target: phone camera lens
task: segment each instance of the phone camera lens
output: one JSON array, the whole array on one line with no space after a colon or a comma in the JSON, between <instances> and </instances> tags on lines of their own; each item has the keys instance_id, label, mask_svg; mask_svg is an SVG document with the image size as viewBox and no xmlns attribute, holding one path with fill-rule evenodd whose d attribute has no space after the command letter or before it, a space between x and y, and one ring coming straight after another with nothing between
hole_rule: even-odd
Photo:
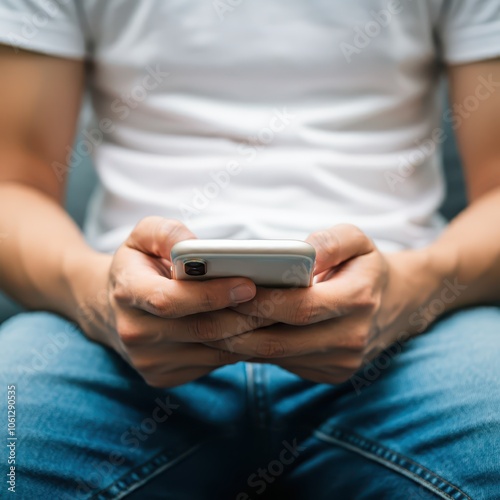
<instances>
[{"instance_id":1,"label":"phone camera lens","mask_svg":"<svg viewBox=\"0 0 500 500\"><path fill-rule=\"evenodd\" d=\"M197 260L192 260L184 262L184 270L186 275L193 276L202 276L207 273L206 262Z\"/></svg>"}]
</instances>

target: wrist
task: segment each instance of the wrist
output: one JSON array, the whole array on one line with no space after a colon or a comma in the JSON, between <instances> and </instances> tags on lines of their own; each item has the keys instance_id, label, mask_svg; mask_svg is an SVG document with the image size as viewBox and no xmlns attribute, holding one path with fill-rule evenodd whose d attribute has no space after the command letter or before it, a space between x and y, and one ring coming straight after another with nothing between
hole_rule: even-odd
<instances>
[{"instance_id":1,"label":"wrist","mask_svg":"<svg viewBox=\"0 0 500 500\"><path fill-rule=\"evenodd\" d=\"M97 252L88 247L77 251L71 251L65 252L65 257L62 266L63 279L65 283L65 288L68 293L68 301L66 315L83 327L89 316L95 315L95 309L100 304L106 306L109 271L113 255L109 255Z\"/></svg>"},{"instance_id":2,"label":"wrist","mask_svg":"<svg viewBox=\"0 0 500 500\"><path fill-rule=\"evenodd\" d=\"M399 319L399 328L411 335L421 333L441 315L451 308L453 302L452 295L456 290L448 291L453 280L455 265L455 259L440 250L433 247L428 247L423 249L407 250L388 256L392 288L391 296L399 306L396 313Z\"/></svg>"}]
</instances>

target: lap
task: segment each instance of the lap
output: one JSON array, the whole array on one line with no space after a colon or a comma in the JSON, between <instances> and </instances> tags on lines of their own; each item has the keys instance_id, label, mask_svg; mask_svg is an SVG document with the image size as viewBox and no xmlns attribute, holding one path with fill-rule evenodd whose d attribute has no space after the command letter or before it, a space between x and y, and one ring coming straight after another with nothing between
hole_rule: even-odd
<instances>
[{"instance_id":1,"label":"lap","mask_svg":"<svg viewBox=\"0 0 500 500\"><path fill-rule=\"evenodd\" d=\"M400 346L394 346L350 381L339 386L313 385L282 375L283 383L277 384L272 392L273 406L279 410L276 417L291 436L302 423L310 422L309 430L302 431L304 451L283 481L297 496L292 498L393 498L392 493L399 489L401 496L407 498L497 498L500 487L500 310L495 307L479 307L459 311L438 322L427 332ZM286 401L292 402L290 387L296 384L296 397L302 400L300 408L287 407Z\"/></svg>"},{"instance_id":2,"label":"lap","mask_svg":"<svg viewBox=\"0 0 500 500\"><path fill-rule=\"evenodd\" d=\"M124 494L128 498L231 498L225 494L232 490L231 478L243 498L261 498L264 490L272 495L275 487L287 492L287 498L447 498L495 498L500 486L500 383L500 308L486 307L458 311L434 325L428 332L399 347L393 347L351 381L336 387L311 383L270 365L237 365L223 368L197 381L168 391L148 387L138 374L109 349L89 341L76 326L50 313L25 313L0 326L0 373L3 392L9 384L16 384L18 444L18 490L21 498L35 496L69 498L114 498ZM264 479L258 475L264 466Z\"/></svg>"},{"instance_id":3,"label":"lap","mask_svg":"<svg viewBox=\"0 0 500 500\"><path fill-rule=\"evenodd\" d=\"M137 490L138 498L156 498L152 487L145 494L143 484L155 484L153 477L162 476L163 480L158 498L212 498L196 488L202 485L215 493L223 483L217 475L218 466L231 468L235 447L246 423L245 409L244 370L242 364L218 370L216 374L171 390L152 388L114 352L87 339L79 329L61 317L48 313L21 313L0 327L0 374L3 382L2 393L11 384L16 385L17 437L17 492L21 498L32 498L37 494L43 498L113 498ZM200 481L191 481L191 474L194 466ZM5 455L1 464L8 463Z\"/></svg>"}]
</instances>

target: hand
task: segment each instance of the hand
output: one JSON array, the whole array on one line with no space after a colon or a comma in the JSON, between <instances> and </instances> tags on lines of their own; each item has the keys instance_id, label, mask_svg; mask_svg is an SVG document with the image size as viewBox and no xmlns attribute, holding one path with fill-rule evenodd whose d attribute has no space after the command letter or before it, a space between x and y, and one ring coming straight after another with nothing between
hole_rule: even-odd
<instances>
[{"instance_id":1,"label":"hand","mask_svg":"<svg viewBox=\"0 0 500 500\"><path fill-rule=\"evenodd\" d=\"M403 252L386 257L379 252L370 239L357 228L350 225L340 225L313 234L306 240L315 247L317 254L314 287L274 290L259 288L254 300L238 306L233 310L258 318L272 320L279 323L231 338L228 343L210 342L212 347L252 357L254 361L276 364L312 381L337 384L347 380L366 363L395 341L408 326L408 316L420 299L420 291L424 291L422 258L418 252ZM413 274L418 276L417 283Z\"/></svg>"},{"instance_id":2,"label":"hand","mask_svg":"<svg viewBox=\"0 0 500 500\"><path fill-rule=\"evenodd\" d=\"M176 242L196 237L181 222L156 217L148 217L140 222L123 245L118 249L106 271L104 281L104 300L90 301L91 313L84 316L88 319L79 323L89 336L112 347L139 372L148 384L157 387L169 387L181 384L206 374L220 366L244 360L251 357L206 347L202 342L225 339L252 329L263 323L259 318L251 318L228 308L253 298L256 291L255 286L250 280L243 278L217 279L203 282L170 280L170 250Z\"/></svg>"}]
</instances>

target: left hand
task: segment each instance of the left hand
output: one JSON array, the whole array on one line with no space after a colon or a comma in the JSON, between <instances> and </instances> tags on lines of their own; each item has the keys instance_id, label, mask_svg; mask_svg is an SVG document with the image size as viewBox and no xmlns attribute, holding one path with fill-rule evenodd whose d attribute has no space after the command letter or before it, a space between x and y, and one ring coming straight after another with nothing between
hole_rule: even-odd
<instances>
[{"instance_id":1,"label":"left hand","mask_svg":"<svg viewBox=\"0 0 500 500\"><path fill-rule=\"evenodd\" d=\"M317 254L314 286L308 288L280 289L259 288L254 300L236 307L237 312L279 322L274 325L254 330L226 341L212 342L209 346L253 357L250 361L276 364L312 381L336 384L346 381L367 362L379 354L408 329L408 318L421 299L425 288L421 282L424 267L418 251L399 252L388 257L382 254L362 231L351 225L339 225L327 230L314 233L306 240L315 247Z\"/></svg>"}]
</instances>

